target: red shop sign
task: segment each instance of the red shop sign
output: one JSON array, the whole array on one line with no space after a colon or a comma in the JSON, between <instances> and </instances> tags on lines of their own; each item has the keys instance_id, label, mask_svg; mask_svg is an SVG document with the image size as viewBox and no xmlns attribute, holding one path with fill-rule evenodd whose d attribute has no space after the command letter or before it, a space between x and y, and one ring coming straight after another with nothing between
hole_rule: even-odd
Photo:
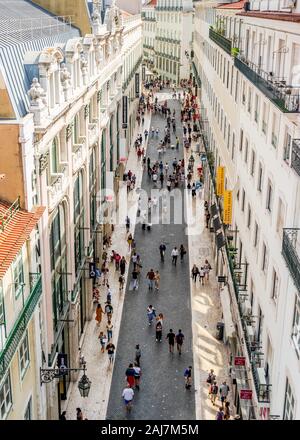
<instances>
[{"instance_id":1,"label":"red shop sign","mask_svg":"<svg viewBox=\"0 0 300 440\"><path fill-rule=\"evenodd\" d=\"M246 358L244 357L238 356L234 358L234 365L237 366L245 366Z\"/></svg>"},{"instance_id":2,"label":"red shop sign","mask_svg":"<svg viewBox=\"0 0 300 440\"><path fill-rule=\"evenodd\" d=\"M240 393L240 399L245 400L251 400L252 398L252 390L241 390Z\"/></svg>"}]
</instances>

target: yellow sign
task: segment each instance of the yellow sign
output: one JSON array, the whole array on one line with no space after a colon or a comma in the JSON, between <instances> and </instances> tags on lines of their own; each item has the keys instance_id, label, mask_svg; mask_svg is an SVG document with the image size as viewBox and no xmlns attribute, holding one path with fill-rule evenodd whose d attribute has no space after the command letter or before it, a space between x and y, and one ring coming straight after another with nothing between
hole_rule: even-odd
<instances>
[{"instance_id":1,"label":"yellow sign","mask_svg":"<svg viewBox=\"0 0 300 440\"><path fill-rule=\"evenodd\" d=\"M223 219L223 223L228 225L232 224L232 191L226 190L224 192L224 204Z\"/></svg>"},{"instance_id":2,"label":"yellow sign","mask_svg":"<svg viewBox=\"0 0 300 440\"><path fill-rule=\"evenodd\" d=\"M217 179L216 186L217 194L218 196L222 196L224 195L225 177L225 167L220 167L220 165L217 169Z\"/></svg>"}]
</instances>

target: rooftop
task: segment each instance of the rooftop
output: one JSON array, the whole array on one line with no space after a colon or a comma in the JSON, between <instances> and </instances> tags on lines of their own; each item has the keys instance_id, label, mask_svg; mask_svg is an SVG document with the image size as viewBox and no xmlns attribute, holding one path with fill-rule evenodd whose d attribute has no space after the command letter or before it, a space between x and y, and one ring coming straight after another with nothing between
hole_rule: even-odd
<instances>
[{"instance_id":1,"label":"rooftop","mask_svg":"<svg viewBox=\"0 0 300 440\"><path fill-rule=\"evenodd\" d=\"M243 9L245 4L246 0L242 0L240 1L231 3L227 3L223 4L223 3L216 6L215 8L220 9L234 9L232 10L239 9Z\"/></svg>"},{"instance_id":2,"label":"rooftop","mask_svg":"<svg viewBox=\"0 0 300 440\"><path fill-rule=\"evenodd\" d=\"M0 279L3 277L18 254L26 240L37 224L45 209L44 207L38 207L32 212L25 211L20 209L19 203L18 199L11 205L3 201L0 201Z\"/></svg>"},{"instance_id":3,"label":"rooftop","mask_svg":"<svg viewBox=\"0 0 300 440\"><path fill-rule=\"evenodd\" d=\"M238 15L252 17L260 18L264 19L275 20L300 23L300 14L298 13L292 13L276 12L264 11L266 12L256 11L245 11L237 14Z\"/></svg>"}]
</instances>

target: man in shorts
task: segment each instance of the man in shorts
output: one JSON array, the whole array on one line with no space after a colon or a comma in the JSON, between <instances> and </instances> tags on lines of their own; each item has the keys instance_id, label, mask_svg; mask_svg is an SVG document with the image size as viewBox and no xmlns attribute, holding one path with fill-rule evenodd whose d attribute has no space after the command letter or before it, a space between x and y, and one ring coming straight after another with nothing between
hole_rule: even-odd
<instances>
[{"instance_id":1,"label":"man in shorts","mask_svg":"<svg viewBox=\"0 0 300 440\"><path fill-rule=\"evenodd\" d=\"M180 355L181 355L183 340L184 342L184 335L181 330L180 328L176 336L177 350L179 354Z\"/></svg>"},{"instance_id":2,"label":"man in shorts","mask_svg":"<svg viewBox=\"0 0 300 440\"><path fill-rule=\"evenodd\" d=\"M169 351L170 353L174 353L175 336L175 334L172 329L170 329L168 335L167 333L166 339L168 339L169 345Z\"/></svg>"},{"instance_id":3,"label":"man in shorts","mask_svg":"<svg viewBox=\"0 0 300 440\"><path fill-rule=\"evenodd\" d=\"M114 344L111 343L113 342L109 342L107 346L106 347L106 348L108 355L110 366L113 363L114 359L115 348Z\"/></svg>"},{"instance_id":4,"label":"man in shorts","mask_svg":"<svg viewBox=\"0 0 300 440\"><path fill-rule=\"evenodd\" d=\"M128 386L123 390L122 397L123 397L126 408L126 412L127 410L128 412L131 410L132 402L134 396L134 392L133 389Z\"/></svg>"}]
</instances>

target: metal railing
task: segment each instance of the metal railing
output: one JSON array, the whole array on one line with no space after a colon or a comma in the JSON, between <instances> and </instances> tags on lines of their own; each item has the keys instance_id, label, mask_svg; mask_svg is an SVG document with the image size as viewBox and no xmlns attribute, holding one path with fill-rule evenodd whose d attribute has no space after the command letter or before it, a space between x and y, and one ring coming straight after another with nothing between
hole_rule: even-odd
<instances>
[{"instance_id":1,"label":"metal railing","mask_svg":"<svg viewBox=\"0 0 300 440\"><path fill-rule=\"evenodd\" d=\"M231 40L228 39L213 29L211 27L209 30L209 38L213 41L227 53L231 55L232 44Z\"/></svg>"},{"instance_id":2,"label":"metal railing","mask_svg":"<svg viewBox=\"0 0 300 440\"><path fill-rule=\"evenodd\" d=\"M234 58L234 64L237 69L246 76L246 78L250 81L269 99L283 112L288 113L298 113L300 109L299 101L300 97L300 88L292 86L286 84L286 81L282 78L274 78L271 74L264 71L257 65L247 60L243 60L238 56Z\"/></svg>"},{"instance_id":3,"label":"metal railing","mask_svg":"<svg viewBox=\"0 0 300 440\"><path fill-rule=\"evenodd\" d=\"M36 306L40 298L42 293L42 289L41 274L37 273L36 274L30 273L29 281L30 287L30 293L20 314L17 319L4 344L4 347L0 354L0 379L4 376L6 372L24 334L26 330L28 324L34 312Z\"/></svg>"},{"instance_id":4,"label":"metal railing","mask_svg":"<svg viewBox=\"0 0 300 440\"><path fill-rule=\"evenodd\" d=\"M300 139L293 139L292 144L292 153L291 164L292 168L296 171L299 176L300 176Z\"/></svg>"},{"instance_id":5,"label":"metal railing","mask_svg":"<svg viewBox=\"0 0 300 440\"><path fill-rule=\"evenodd\" d=\"M18 197L6 211L2 214L0 214L0 231L4 231L6 226L7 226L14 217L16 214L20 209L20 197Z\"/></svg>"},{"instance_id":6,"label":"metal railing","mask_svg":"<svg viewBox=\"0 0 300 440\"><path fill-rule=\"evenodd\" d=\"M282 254L286 262L294 282L299 292L300 292L300 228L284 228L283 233Z\"/></svg>"}]
</instances>

